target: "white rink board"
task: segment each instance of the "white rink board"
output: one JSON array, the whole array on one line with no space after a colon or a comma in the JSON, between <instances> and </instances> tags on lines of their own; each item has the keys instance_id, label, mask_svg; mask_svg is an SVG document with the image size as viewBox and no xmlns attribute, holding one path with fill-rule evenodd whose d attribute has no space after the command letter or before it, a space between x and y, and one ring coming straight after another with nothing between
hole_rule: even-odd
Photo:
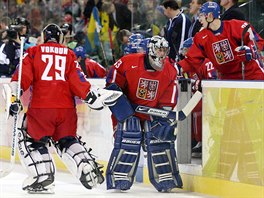
<instances>
[{"instance_id":1,"label":"white rink board","mask_svg":"<svg viewBox=\"0 0 264 198\"><path fill-rule=\"evenodd\" d=\"M78 117L78 125L77 134L82 136L82 140L86 142L86 146L93 149L92 153L96 155L99 160L108 161L111 151L113 147L113 134L111 117L111 113L109 109L105 108L104 110L98 111L92 110L87 107L88 106L79 100L77 101ZM5 103L2 94L2 87L3 83L11 82L9 78L1 78L0 81L0 145L7 146L11 146L12 129L12 125L13 121L11 116L8 120L6 120ZM90 83L102 87L103 87L105 83L105 79L89 79ZM23 113L20 113L20 119L23 115Z\"/></svg>"}]
</instances>

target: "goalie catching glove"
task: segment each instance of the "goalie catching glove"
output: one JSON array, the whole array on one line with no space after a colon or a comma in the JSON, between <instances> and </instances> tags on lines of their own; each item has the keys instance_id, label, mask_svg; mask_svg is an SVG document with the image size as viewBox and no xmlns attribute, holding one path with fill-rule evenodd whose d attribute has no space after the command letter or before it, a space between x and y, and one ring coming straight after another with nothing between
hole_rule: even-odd
<instances>
[{"instance_id":1,"label":"goalie catching glove","mask_svg":"<svg viewBox=\"0 0 264 198\"><path fill-rule=\"evenodd\" d=\"M19 112L23 110L23 107L20 100L19 101L15 95L12 95L11 100L11 104L9 110L9 115L13 116L19 114Z\"/></svg>"},{"instance_id":2,"label":"goalie catching glove","mask_svg":"<svg viewBox=\"0 0 264 198\"><path fill-rule=\"evenodd\" d=\"M91 86L90 91L87 96L85 100L84 100L88 105L91 109L97 110L101 110L106 106L111 106L115 105L117 100L123 93L119 91L108 90L100 88L95 86Z\"/></svg>"}]
</instances>

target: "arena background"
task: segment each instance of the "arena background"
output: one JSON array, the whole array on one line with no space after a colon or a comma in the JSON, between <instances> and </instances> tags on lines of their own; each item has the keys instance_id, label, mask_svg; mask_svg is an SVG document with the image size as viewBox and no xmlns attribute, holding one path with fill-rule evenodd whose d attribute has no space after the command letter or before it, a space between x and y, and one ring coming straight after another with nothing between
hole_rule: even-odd
<instances>
[{"instance_id":1,"label":"arena background","mask_svg":"<svg viewBox=\"0 0 264 198\"><path fill-rule=\"evenodd\" d=\"M264 198L264 111L263 107L264 101L264 82L242 82L212 81L208 82L204 81L203 84L203 155L202 160L189 163L180 164L180 171L184 181L184 189L191 191L227 198ZM43 0L38 1L8 0L0 0L0 17L7 16L12 19L19 16L27 18L33 27L40 31L46 24L51 22L59 24L63 23L66 10L71 10L74 14L76 10L76 1L58 0L59 1ZM93 148L93 152L97 155L99 160L106 166L111 150L113 146L112 129L109 109L99 112L91 110L77 99L77 106L79 118L78 123L78 134L82 136L84 141L86 141L88 146ZM160 2L159 0L133 0L131 4L138 3L136 8L143 12L151 11L152 16L149 22L142 20L137 24L133 21L135 14L132 18L132 31L144 33L147 37L151 26L152 35L160 31L165 24L166 18L156 9ZM12 118L6 119L5 104L2 95L2 84L11 81L7 78L0 78L0 159L7 162L10 158L10 152L12 125ZM264 0L253 0L251 1L238 1L248 20L255 28L260 35L264 37ZM103 64L107 68L112 64L113 58L108 31L100 34L103 48L99 45L91 51L87 50L87 54L102 63L103 63L102 52L102 48L106 52L107 60L107 64ZM136 181L139 182L149 183L148 178L146 164L146 159L142 156L138 171ZM84 31L88 38L87 28L84 24L84 20L81 16L75 18L74 24L77 30ZM55 154L54 156L58 170L67 171L63 164ZM91 79L92 82L100 86L104 86L104 79ZM187 14L189 0L184 0L180 3ZM26 104L30 93L25 93L23 97L24 104ZM86 1L78 1L82 12ZM112 31L113 39L115 39L116 32ZM24 112L27 109L25 105Z\"/></svg>"}]
</instances>

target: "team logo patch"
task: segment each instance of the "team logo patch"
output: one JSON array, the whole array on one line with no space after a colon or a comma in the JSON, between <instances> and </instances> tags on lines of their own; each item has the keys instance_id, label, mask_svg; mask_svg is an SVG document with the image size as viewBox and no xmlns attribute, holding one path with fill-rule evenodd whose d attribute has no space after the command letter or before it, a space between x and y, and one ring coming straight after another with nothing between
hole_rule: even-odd
<instances>
[{"instance_id":1,"label":"team logo patch","mask_svg":"<svg viewBox=\"0 0 264 198\"><path fill-rule=\"evenodd\" d=\"M139 79L139 81L136 96L141 99L148 100L154 100L156 98L158 87L159 82L157 80L153 80L142 78Z\"/></svg>"},{"instance_id":2,"label":"team logo patch","mask_svg":"<svg viewBox=\"0 0 264 198\"><path fill-rule=\"evenodd\" d=\"M234 56L229 42L228 39L224 39L224 40L219 41L212 44L213 51L217 62L219 64L223 64L231 61L234 60Z\"/></svg>"}]
</instances>

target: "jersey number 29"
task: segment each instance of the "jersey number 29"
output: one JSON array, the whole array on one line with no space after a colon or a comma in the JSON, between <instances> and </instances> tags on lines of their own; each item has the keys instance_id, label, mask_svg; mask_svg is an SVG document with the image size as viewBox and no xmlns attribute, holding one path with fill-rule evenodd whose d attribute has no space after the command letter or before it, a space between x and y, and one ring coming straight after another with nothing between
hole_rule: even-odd
<instances>
[{"instance_id":1,"label":"jersey number 29","mask_svg":"<svg viewBox=\"0 0 264 198\"><path fill-rule=\"evenodd\" d=\"M65 56L55 55L43 54L41 57L42 61L46 63L46 67L41 77L41 80L51 81L54 80L61 80L65 81L65 74L66 62L66 58ZM49 75L50 70L52 67L53 65L55 68L55 75Z\"/></svg>"}]
</instances>

